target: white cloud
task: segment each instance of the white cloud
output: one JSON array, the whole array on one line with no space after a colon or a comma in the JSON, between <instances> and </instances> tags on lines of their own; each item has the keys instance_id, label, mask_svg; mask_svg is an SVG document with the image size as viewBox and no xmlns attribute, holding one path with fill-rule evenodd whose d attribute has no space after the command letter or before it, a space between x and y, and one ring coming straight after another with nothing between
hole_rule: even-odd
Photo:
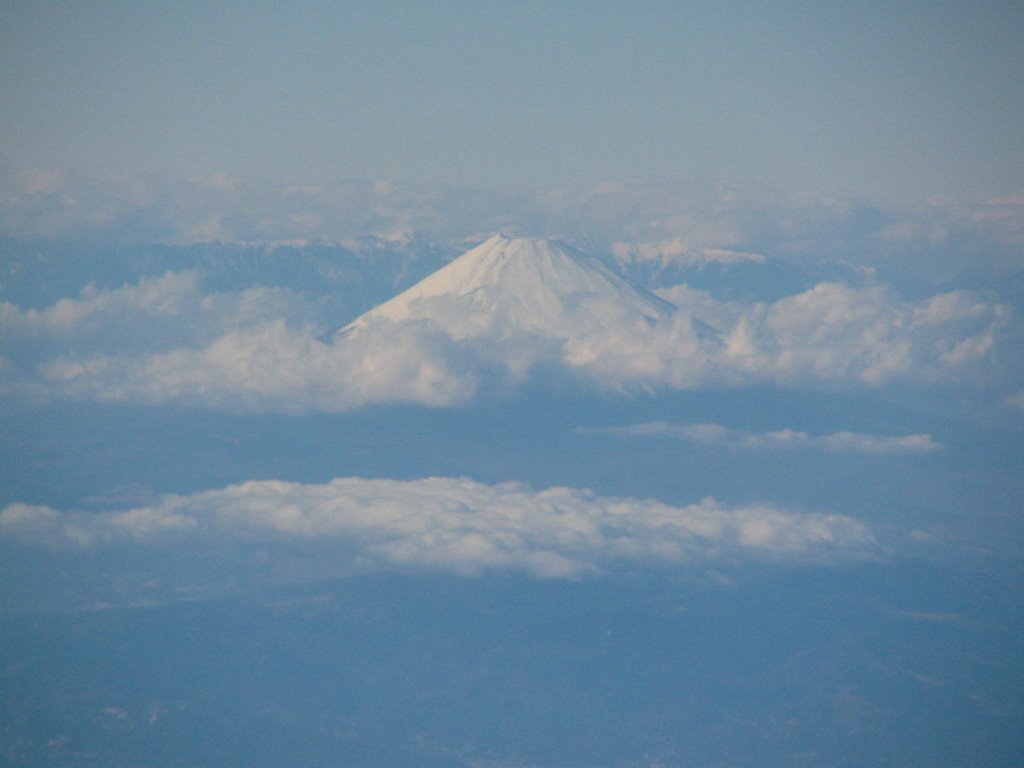
<instances>
[{"instance_id":1,"label":"white cloud","mask_svg":"<svg viewBox=\"0 0 1024 768\"><path fill-rule=\"evenodd\" d=\"M649 499L602 497L583 489L558 488L536 491L516 482L488 485L461 478L433 478L411 481L340 478L320 486L278 481L254 481L185 496L165 496L154 504L125 511L62 513L50 508L13 504L0 511L0 534L18 540L62 546L97 547L126 546L193 547L243 541L264 548L276 542L293 546L309 545L310 556L343 557L382 568L421 568L466 574L494 571L518 571L542 578L576 577L619 567L685 567L714 560L729 562L747 559L794 562L870 556L876 545L869 528L847 516L786 511L763 504L729 507L709 498L680 508ZM335 544L325 550L311 545Z\"/></svg>"},{"instance_id":2,"label":"white cloud","mask_svg":"<svg viewBox=\"0 0 1024 768\"><path fill-rule=\"evenodd\" d=\"M31 349L33 356L73 349L79 353L92 350L121 353L160 350L210 342L226 332L282 318L290 320L300 319L314 311L300 297L287 289L258 287L240 291L220 293L205 293L196 272L170 272L158 277L143 277L138 282L113 289L99 289L92 285L86 286L76 298L63 298L43 309L24 309L8 302L0 302L0 349Z\"/></svg>"},{"instance_id":3,"label":"white cloud","mask_svg":"<svg viewBox=\"0 0 1024 768\"><path fill-rule=\"evenodd\" d=\"M830 450L839 451L853 451L865 453L890 454L924 454L934 452L943 448L942 444L933 440L930 435L922 433L898 436L882 436L851 432L838 432L820 438L824 446Z\"/></svg>"},{"instance_id":4,"label":"white cloud","mask_svg":"<svg viewBox=\"0 0 1024 768\"><path fill-rule=\"evenodd\" d=\"M941 295L922 302L907 302L883 287L856 288L836 283L822 283L809 290L770 304L723 302L683 286L660 294L681 308L671 322L573 341L566 346L569 366L601 383L684 388L764 382L801 386L854 385L878 386L892 381L929 382L983 376L985 358L1010 320L1010 309L984 297L964 292ZM701 321L717 329L716 337L703 332Z\"/></svg>"},{"instance_id":5,"label":"white cloud","mask_svg":"<svg viewBox=\"0 0 1024 768\"><path fill-rule=\"evenodd\" d=\"M683 425L659 421L617 427L581 429L576 431L585 434L601 433L624 438L665 437L733 449L768 450L815 449L835 452L852 452L870 454L928 454L942 449L943 445L926 433L890 436L843 431L824 435L812 435L802 431L788 429L766 432L754 432L732 429L713 423Z\"/></svg>"},{"instance_id":6,"label":"white cloud","mask_svg":"<svg viewBox=\"0 0 1024 768\"><path fill-rule=\"evenodd\" d=\"M803 293L786 297L770 305L754 305L725 333L728 360L742 371L784 383L858 381L872 386L894 379L933 381L951 376L980 361L991 347L996 333L1008 320L1009 308L964 292L940 295L922 302L906 302L882 286L856 288L836 283L822 283Z\"/></svg>"},{"instance_id":7,"label":"white cloud","mask_svg":"<svg viewBox=\"0 0 1024 768\"><path fill-rule=\"evenodd\" d=\"M29 542L59 547L85 547L126 537L140 540L175 530L186 530L196 526L195 518L175 512L172 504L165 507L142 507L128 510L97 514L68 514L44 505L31 505L15 502L0 510L0 534Z\"/></svg>"},{"instance_id":8,"label":"white cloud","mask_svg":"<svg viewBox=\"0 0 1024 768\"><path fill-rule=\"evenodd\" d=\"M465 402L480 393L512 388L536 373L567 376L602 390L685 389L767 383L807 387L877 387L893 382L986 381L988 360L1014 319L1010 309L984 294L958 291L910 302L881 286L856 287L828 282L770 304L719 301L707 293L682 286L661 292L680 309L659 323L624 322L614 328L550 329L550 335L505 325L488 336L486 322L469 335L452 332L450 318L399 323L378 320L342 337L326 338L322 327L313 324L318 309L285 289L256 288L238 292L204 294L194 273L171 273L112 290L89 289L38 311L0 303L0 373L4 390L92 399L262 411L344 411L372 403L406 402L445 407Z\"/></svg>"},{"instance_id":9,"label":"white cloud","mask_svg":"<svg viewBox=\"0 0 1024 768\"><path fill-rule=\"evenodd\" d=\"M884 206L836 198L796 199L772 190L717 184L615 182L580 188L544 189L524 194L449 187L400 185L373 179L276 187L219 174L186 180L153 174L124 178L74 173L64 169L23 170L0 168L0 233L15 237L95 238L140 242L194 242L212 237L248 241L342 238L415 229L435 237L462 238L502 230L537 236L571 238L584 235L611 246L642 249L651 254L684 253L703 261L755 257L759 254L840 258L912 274L925 285L943 284L963 273L1001 275L1019 272L1024 248L1024 203L1020 194L997 199L956 202L930 202L913 208Z\"/></svg>"},{"instance_id":10,"label":"white cloud","mask_svg":"<svg viewBox=\"0 0 1024 768\"><path fill-rule=\"evenodd\" d=\"M29 541L54 541L58 538L62 538L68 527L60 512L45 505L32 505L21 503L13 503L0 510L0 531Z\"/></svg>"},{"instance_id":11,"label":"white cloud","mask_svg":"<svg viewBox=\"0 0 1024 768\"><path fill-rule=\"evenodd\" d=\"M370 403L415 402L430 406L449 406L468 400L475 392L478 375L459 366L452 340L428 327L404 327L386 335L364 334L357 343L331 345L320 338L316 328L290 328L281 319L250 328L232 331L197 349L184 348L142 357L100 356L84 360L57 359L40 368L45 378L60 391L73 396L104 400L264 411L302 412L311 410L344 411Z\"/></svg>"}]
</instances>

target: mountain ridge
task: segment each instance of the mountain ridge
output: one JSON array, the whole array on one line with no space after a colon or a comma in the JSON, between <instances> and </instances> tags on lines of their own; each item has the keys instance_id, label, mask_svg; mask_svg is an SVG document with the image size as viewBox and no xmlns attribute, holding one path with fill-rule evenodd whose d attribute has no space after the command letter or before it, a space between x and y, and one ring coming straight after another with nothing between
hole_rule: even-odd
<instances>
[{"instance_id":1,"label":"mountain ridge","mask_svg":"<svg viewBox=\"0 0 1024 768\"><path fill-rule=\"evenodd\" d=\"M625 322L653 324L675 313L675 306L613 271L605 262L562 241L549 239L514 238L498 233L398 295L372 309L341 329L341 334L358 330L380 319L397 323L422 320L434 321L455 338L477 337L493 332L505 334L521 331L549 336L565 337L613 330Z\"/></svg>"}]
</instances>

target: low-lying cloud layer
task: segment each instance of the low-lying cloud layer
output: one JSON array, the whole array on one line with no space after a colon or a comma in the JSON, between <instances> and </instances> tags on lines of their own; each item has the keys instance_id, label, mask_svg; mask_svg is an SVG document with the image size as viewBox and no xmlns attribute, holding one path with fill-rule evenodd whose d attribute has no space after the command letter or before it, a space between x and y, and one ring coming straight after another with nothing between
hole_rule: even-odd
<instances>
[{"instance_id":1,"label":"low-lying cloud layer","mask_svg":"<svg viewBox=\"0 0 1024 768\"><path fill-rule=\"evenodd\" d=\"M602 391L686 389L768 383L804 387L876 387L895 382L922 384L953 381L993 383L992 357L1015 322L1011 309L985 294L956 290L919 301L907 300L881 286L856 287L829 282L772 303L728 302L683 286L660 292L680 310L656 324L639 323L568 336L553 328L547 336L514 328L489 328L475 335L455 337L442 323L374 321L345 336L331 336L322 323L322 307L288 290L267 288L221 293L203 293L194 274L170 274L114 290L91 289L43 309L26 309L4 302L0 307L0 387L10 393L256 411L343 411L374 403L407 402L446 407L468 401L483 391L506 390L536 375L562 377Z\"/></svg>"},{"instance_id":2,"label":"low-lying cloud layer","mask_svg":"<svg viewBox=\"0 0 1024 768\"><path fill-rule=\"evenodd\" d=\"M832 452L850 452L877 455L906 454L916 455L934 453L944 446L925 433L891 436L844 431L823 435L812 435L799 430L787 429L765 432L753 432L728 428L715 423L691 424L676 424L660 421L605 428L585 428L577 431L583 434L604 434L624 438L666 437L701 444L718 446L734 449L767 450L816 449Z\"/></svg>"},{"instance_id":3,"label":"low-lying cloud layer","mask_svg":"<svg viewBox=\"0 0 1024 768\"><path fill-rule=\"evenodd\" d=\"M678 567L717 561L764 560L790 562L817 562L868 555L876 548L873 536L864 524L843 515L792 512L762 504L729 507L709 498L682 508L647 499L603 497L582 489L558 488L536 491L518 483L488 485L461 478L433 478L411 481L340 478L320 486L278 481L254 481L185 496L166 496L150 506L107 512L61 512L49 507L14 503L0 511L0 535L25 543L73 550L136 547L179 550L247 542L264 553L275 543L309 547L310 557L347 558L352 564L389 569L429 569L469 575L489 571L517 571L544 578L577 577L619 567Z\"/></svg>"}]
</instances>

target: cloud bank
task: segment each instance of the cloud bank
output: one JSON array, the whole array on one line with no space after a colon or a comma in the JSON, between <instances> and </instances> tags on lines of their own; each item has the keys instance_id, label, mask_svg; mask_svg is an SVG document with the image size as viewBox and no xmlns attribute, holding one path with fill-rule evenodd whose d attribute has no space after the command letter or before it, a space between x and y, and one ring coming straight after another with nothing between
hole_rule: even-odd
<instances>
[{"instance_id":1,"label":"cloud bank","mask_svg":"<svg viewBox=\"0 0 1024 768\"><path fill-rule=\"evenodd\" d=\"M479 332L455 334L441 322L422 321L395 323L379 319L343 336L332 336L322 324L322 308L298 294L279 288L255 288L236 292L204 293L194 273L170 273L113 290L85 289L79 297L63 299L44 309L24 309L9 303L0 304L0 384L7 393L257 411L344 411L375 403L408 402L440 407L465 403L485 391L505 391L537 375L560 377L603 391L686 389L766 383L803 387L876 387L896 382L930 384L953 381L991 383L990 359L1015 320L1011 309L985 293L954 291L917 301L906 300L885 287L824 283L769 304L720 301L707 293L682 286L659 292L680 310L656 324L635 323L566 336L556 327L545 333L481 324Z\"/></svg>"},{"instance_id":2,"label":"cloud bank","mask_svg":"<svg viewBox=\"0 0 1024 768\"><path fill-rule=\"evenodd\" d=\"M572 578L620 567L684 567L709 561L762 560L788 562L817 562L869 555L875 550L875 540L866 525L843 515L794 512L760 504L729 507L710 498L680 508L649 499L602 497L583 489L555 488L537 491L516 482L488 485L461 478L433 478L411 481L340 478L320 486L278 481L253 481L185 496L166 496L150 506L106 512L61 512L49 507L14 503L0 511L0 535L18 542L62 549L146 547L173 551L242 541L263 549L276 543L309 547L310 553L376 568L436 570L468 575L492 571L516 571L543 578Z\"/></svg>"},{"instance_id":3,"label":"cloud bank","mask_svg":"<svg viewBox=\"0 0 1024 768\"><path fill-rule=\"evenodd\" d=\"M813 435L798 430L788 429L766 432L753 432L728 428L718 424L710 423L684 425L658 421L615 427L578 429L581 434L605 434L623 438L663 437L733 449L770 450L814 449L832 452L850 452L877 455L903 454L920 455L932 453L942 449L943 445L926 433L897 436L890 436L844 431L823 435Z\"/></svg>"},{"instance_id":4,"label":"cloud bank","mask_svg":"<svg viewBox=\"0 0 1024 768\"><path fill-rule=\"evenodd\" d=\"M36 359L73 349L82 352L105 352L113 350L131 354L211 343L226 332L278 320L299 323L316 311L316 306L288 289L272 287L256 287L234 292L205 292L200 277L194 270L141 278L135 283L112 289L100 289L88 284L77 297L65 297L42 309L20 307L10 302L0 301L0 350L5 354L32 354Z\"/></svg>"},{"instance_id":5,"label":"cloud bank","mask_svg":"<svg viewBox=\"0 0 1024 768\"><path fill-rule=\"evenodd\" d=\"M571 239L584 234L610 247L664 252L665 248L716 260L766 253L819 258L822 254L911 274L923 284L940 285L965 273L1000 275L1020 272L1024 250L1024 194L963 201L934 200L915 207L878 206L864 200L827 197L801 200L769 189L717 184L617 181L576 188L541 189L523 194L443 186L398 184L384 180L354 179L279 187L220 173L186 179L157 174L120 178L53 168L17 170L0 165L0 236L145 243L166 242L311 240L418 230L433 237L459 239L497 231Z\"/></svg>"}]
</instances>

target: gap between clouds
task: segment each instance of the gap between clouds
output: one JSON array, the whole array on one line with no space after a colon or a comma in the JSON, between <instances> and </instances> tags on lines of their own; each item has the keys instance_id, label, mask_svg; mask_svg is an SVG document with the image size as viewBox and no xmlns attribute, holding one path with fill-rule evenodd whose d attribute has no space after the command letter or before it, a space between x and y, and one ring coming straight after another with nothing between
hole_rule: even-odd
<instances>
[{"instance_id":1,"label":"gap between clouds","mask_svg":"<svg viewBox=\"0 0 1024 768\"><path fill-rule=\"evenodd\" d=\"M789 428L770 432L753 432L729 428L715 423L689 424L672 424L661 420L616 427L594 428L580 428L574 431L580 434L604 434L622 438L664 437L702 444L726 447L732 449L771 450L817 449L833 452L852 452L877 455L905 454L914 455L931 454L945 447L925 433L891 436L843 431L822 435L813 435Z\"/></svg>"},{"instance_id":2,"label":"gap between clouds","mask_svg":"<svg viewBox=\"0 0 1024 768\"><path fill-rule=\"evenodd\" d=\"M201 546L205 551L243 542L264 553L275 544L307 546L311 554L382 569L426 569L470 575L493 571L517 571L541 578L574 578L622 567L682 568L712 561L732 562L748 560L791 563L816 563L872 556L878 547L870 530L862 523L844 515L794 512L762 504L729 507L709 498L680 508L649 499L602 497L588 490L559 487L536 491L520 483L483 484L463 478L437 477L411 481L340 478L319 486L271 480L247 482L189 495L169 495L148 506L108 512L62 512L49 507L12 503L0 511L0 536L25 544L80 551L130 547L172 553Z\"/></svg>"}]
</instances>

